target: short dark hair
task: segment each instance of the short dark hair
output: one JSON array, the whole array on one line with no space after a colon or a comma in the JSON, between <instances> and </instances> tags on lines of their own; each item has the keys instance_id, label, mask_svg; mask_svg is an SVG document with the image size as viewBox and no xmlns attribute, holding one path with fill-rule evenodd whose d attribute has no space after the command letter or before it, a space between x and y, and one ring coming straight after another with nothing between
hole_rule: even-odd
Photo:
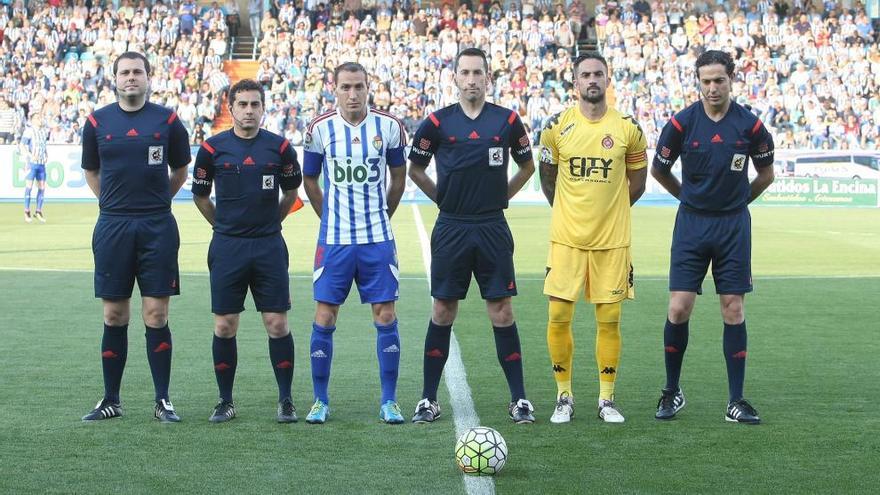
<instances>
[{"instance_id":1,"label":"short dark hair","mask_svg":"<svg viewBox=\"0 0 880 495\"><path fill-rule=\"evenodd\" d=\"M355 62L345 62L335 67L333 74L333 78L334 84L338 79L339 74L344 71L349 72L363 72L365 79L365 81L369 82L369 77L368 73L366 69L362 64Z\"/></svg>"},{"instance_id":2,"label":"short dark hair","mask_svg":"<svg viewBox=\"0 0 880 495\"><path fill-rule=\"evenodd\" d=\"M471 47L463 50L458 53L455 58L454 63L454 71L457 72L458 67L460 58L464 56L472 56L479 57L482 59L487 75L489 71L489 67L487 57L484 51L478 48Z\"/></svg>"},{"instance_id":3,"label":"short dark hair","mask_svg":"<svg viewBox=\"0 0 880 495\"><path fill-rule=\"evenodd\" d=\"M152 74L151 70L151 66L146 56L138 52L132 51L127 51L118 56L113 65L113 73L115 77L118 69L119 60L124 59L140 60L143 62L145 70L148 76Z\"/></svg>"},{"instance_id":4,"label":"short dark hair","mask_svg":"<svg viewBox=\"0 0 880 495\"><path fill-rule=\"evenodd\" d=\"M696 74L699 79L699 69L704 66L718 64L724 66L725 71L730 78L733 79L735 64L730 54L726 52L718 50L708 50L701 54L697 59L695 65Z\"/></svg>"},{"instance_id":5,"label":"short dark hair","mask_svg":"<svg viewBox=\"0 0 880 495\"><path fill-rule=\"evenodd\" d=\"M593 60L597 60L602 63L605 68L607 74L608 70L608 64L605 58L597 51L585 51L576 57L573 61L573 69L576 74L578 67L583 61L591 59Z\"/></svg>"},{"instance_id":6,"label":"short dark hair","mask_svg":"<svg viewBox=\"0 0 880 495\"><path fill-rule=\"evenodd\" d=\"M230 108L234 104L237 93L248 91L258 91L260 95L260 100L262 105L265 106L265 91L261 84L252 79L242 79L235 84L229 89L228 96Z\"/></svg>"}]
</instances>

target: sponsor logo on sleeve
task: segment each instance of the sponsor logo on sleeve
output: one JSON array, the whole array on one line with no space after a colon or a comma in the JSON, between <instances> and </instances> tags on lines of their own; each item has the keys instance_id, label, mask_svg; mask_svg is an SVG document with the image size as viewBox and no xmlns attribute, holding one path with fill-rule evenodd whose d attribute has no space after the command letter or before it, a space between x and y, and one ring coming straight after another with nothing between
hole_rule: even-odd
<instances>
[{"instance_id":1,"label":"sponsor logo on sleeve","mask_svg":"<svg viewBox=\"0 0 880 495\"><path fill-rule=\"evenodd\" d=\"M575 123L570 123L560 131L559 138L564 137L569 131L575 127Z\"/></svg>"},{"instance_id":2,"label":"sponsor logo on sleeve","mask_svg":"<svg viewBox=\"0 0 880 495\"><path fill-rule=\"evenodd\" d=\"M540 162L545 163L551 164L555 164L555 160L554 160L552 151L548 147L542 146L540 150L539 157Z\"/></svg>"}]
</instances>

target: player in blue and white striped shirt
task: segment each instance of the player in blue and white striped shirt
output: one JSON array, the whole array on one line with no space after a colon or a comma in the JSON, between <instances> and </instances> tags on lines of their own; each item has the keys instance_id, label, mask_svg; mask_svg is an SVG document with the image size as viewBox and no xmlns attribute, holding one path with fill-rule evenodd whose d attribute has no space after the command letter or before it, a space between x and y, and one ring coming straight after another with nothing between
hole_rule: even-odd
<instances>
[{"instance_id":1,"label":"player in blue and white striped shirt","mask_svg":"<svg viewBox=\"0 0 880 495\"><path fill-rule=\"evenodd\" d=\"M353 280L357 283L362 303L371 303L377 335L377 352L382 392L380 418L387 423L400 424L403 419L396 401L396 386L399 364L400 344L394 304L398 297L398 271L396 251L390 220L401 199L405 185L406 172L404 151L406 136L402 123L389 114L368 107L369 83L366 69L358 63L343 63L334 70L337 109L316 117L308 127L304 147L303 185L312 207L322 220L314 262L314 297L317 303L310 350L315 402L305 421L311 423L324 423L329 413L328 387L333 347L332 337L340 305L346 300ZM323 192L317 181L323 172Z\"/></svg>"},{"instance_id":2,"label":"player in blue and white striped shirt","mask_svg":"<svg viewBox=\"0 0 880 495\"><path fill-rule=\"evenodd\" d=\"M37 182L38 191L36 197L36 209L33 216L41 222L46 221L42 211L46 182L47 143L48 133L43 124L41 115L34 113L31 118L31 124L24 130L20 143L20 153L26 162L26 182L24 198L25 211L24 216L26 222L32 222L32 218L30 208L33 183Z\"/></svg>"}]
</instances>

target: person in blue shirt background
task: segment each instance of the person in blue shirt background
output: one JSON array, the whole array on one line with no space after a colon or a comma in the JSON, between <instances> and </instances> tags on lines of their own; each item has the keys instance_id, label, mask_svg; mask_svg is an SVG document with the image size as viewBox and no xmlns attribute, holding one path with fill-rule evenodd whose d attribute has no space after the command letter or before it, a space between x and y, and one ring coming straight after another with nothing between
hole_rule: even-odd
<instances>
[{"instance_id":1,"label":"person in blue shirt background","mask_svg":"<svg viewBox=\"0 0 880 495\"><path fill-rule=\"evenodd\" d=\"M29 223L35 218L42 222L46 221L43 211L43 207L46 184L46 171L48 130L43 123L43 117L35 112L31 117L31 124L25 129L20 142L20 152L26 161L25 212L25 221ZM36 182L38 189L36 197L36 208L32 217L31 212L31 195L34 182Z\"/></svg>"},{"instance_id":2,"label":"person in blue shirt background","mask_svg":"<svg viewBox=\"0 0 880 495\"><path fill-rule=\"evenodd\" d=\"M290 306L287 246L281 234L281 224L295 202L302 177L296 154L287 139L260 128L265 104L265 95L262 86L254 80L244 79L232 86L229 92L230 111L233 118L233 128L215 135L204 142L198 152L193 173L193 199L200 212L213 227L214 232L208 253L212 306L215 323L212 351L220 398L209 419L216 423L228 421L236 416L232 393L237 363L236 336L244 301L249 287L269 337L269 354L279 391L277 419L280 423L296 422L297 418L291 396L294 362L294 342L288 326L287 312ZM210 199L212 186L217 183L216 204Z\"/></svg>"},{"instance_id":3,"label":"person in blue shirt background","mask_svg":"<svg viewBox=\"0 0 880 495\"><path fill-rule=\"evenodd\" d=\"M725 417L727 421L754 424L761 422L758 413L743 396L747 340L744 306L744 294L752 291L751 264L751 222L747 205L758 197L773 181L774 142L772 137L759 119L746 108L731 100L731 87L735 66L730 54L712 49L700 55L695 63L701 99L671 118L664 128L658 141L651 175L680 202L672 239L669 281L670 299L664 334L664 344L667 381L658 404L656 419L672 419L686 402L679 383L683 356L688 343L689 319L710 263L716 291L719 295L723 320L723 352L726 360L729 388L729 398ZM681 157L681 181L671 173L671 167ZM751 158L758 175L749 182L748 165Z\"/></svg>"}]
</instances>

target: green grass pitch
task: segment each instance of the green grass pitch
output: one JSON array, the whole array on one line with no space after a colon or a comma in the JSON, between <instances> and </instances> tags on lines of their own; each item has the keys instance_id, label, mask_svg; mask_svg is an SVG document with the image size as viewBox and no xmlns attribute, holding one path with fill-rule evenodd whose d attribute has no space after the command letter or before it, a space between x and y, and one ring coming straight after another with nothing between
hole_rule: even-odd
<instances>
[{"instance_id":1,"label":"green grass pitch","mask_svg":"<svg viewBox=\"0 0 880 495\"><path fill-rule=\"evenodd\" d=\"M555 390L545 341L546 301L541 294L549 219L547 207L518 206L506 212L516 239L519 295L514 302L524 353L527 391L536 408L537 424L517 427L506 418L507 390L496 359L489 323L474 284L455 325L475 409L483 425L497 428L507 440L511 457L494 484L497 493L719 493L723 492L850 493L874 491L880 482L877 466L880 451L878 301L880 290L880 209L755 208L752 212L755 292L745 298L750 344L746 395L760 411L765 424L755 427L725 423L726 378L721 349L721 321L711 279L697 303L682 382L689 404L676 421L661 424L652 418L664 377L662 343L670 237L675 209L668 207L636 207L632 218L637 300L626 302L623 313L623 356L616 394L628 421L623 425L603 425L595 416L596 379L592 307L579 303L575 323L575 420L566 426L549 424ZM210 229L190 203L174 204L181 232L181 296L172 299L171 321L175 348L171 394L184 423L164 426L152 421L152 387L146 361L137 298L133 299L129 357L122 390L125 418L87 425L79 419L102 394L99 348L101 303L92 297L91 231L98 211L93 203L48 203L46 224L24 224L18 204L0 204L0 333L0 493L170 492L175 493L464 493L465 485L453 459L454 425L445 386L440 387L444 416L436 424L389 426L378 423L378 385L374 327L353 291L339 319L330 391L333 414L325 426L275 424L276 389L267 354L266 335L249 300L239 335L239 370L235 389L239 417L229 424L211 425L206 421L217 395L211 363L211 318L206 261ZM403 350L398 398L408 417L421 391L421 349L431 306L412 206L403 204L394 219L402 275L399 314ZM310 273L318 220L307 208L287 219L284 232L290 249L293 305L290 318L296 346L294 400L303 419L312 399L307 350L313 309ZM419 207L429 230L437 213L432 206Z\"/></svg>"}]
</instances>

